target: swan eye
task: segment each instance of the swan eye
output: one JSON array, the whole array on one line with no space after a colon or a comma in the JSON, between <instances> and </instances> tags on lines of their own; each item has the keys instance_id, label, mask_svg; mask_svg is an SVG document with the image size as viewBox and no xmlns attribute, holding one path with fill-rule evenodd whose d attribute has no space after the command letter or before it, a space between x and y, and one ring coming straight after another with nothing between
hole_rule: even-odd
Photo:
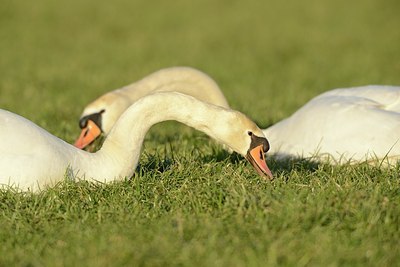
<instances>
[{"instance_id":1,"label":"swan eye","mask_svg":"<svg viewBox=\"0 0 400 267\"><path fill-rule=\"evenodd\" d=\"M92 113L94 114L87 115L81 118L79 124L80 128L82 129L86 127L87 127L88 123L89 119L90 120L96 124L101 130L102 126L102 114L106 112L106 111L107 110L103 109L97 113Z\"/></svg>"},{"instance_id":2,"label":"swan eye","mask_svg":"<svg viewBox=\"0 0 400 267\"><path fill-rule=\"evenodd\" d=\"M87 118L82 118L79 122L79 127L82 129L86 127L88 123L88 122Z\"/></svg>"},{"instance_id":3,"label":"swan eye","mask_svg":"<svg viewBox=\"0 0 400 267\"><path fill-rule=\"evenodd\" d=\"M253 132L249 131L248 130L248 135L251 136L253 135Z\"/></svg>"}]
</instances>

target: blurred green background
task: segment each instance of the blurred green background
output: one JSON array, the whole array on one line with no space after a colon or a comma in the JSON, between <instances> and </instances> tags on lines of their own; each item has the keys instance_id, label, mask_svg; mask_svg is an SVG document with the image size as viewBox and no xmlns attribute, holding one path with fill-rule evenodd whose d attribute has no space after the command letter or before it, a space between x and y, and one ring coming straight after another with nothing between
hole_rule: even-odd
<instances>
[{"instance_id":1,"label":"blurred green background","mask_svg":"<svg viewBox=\"0 0 400 267\"><path fill-rule=\"evenodd\" d=\"M289 115L312 97L324 91L335 88L371 84L399 84L400 62L400 15L400 2L392 0L339 1L319 1L315 0L297 1L210 1L134 1L116 0L111 3L73 0L66 2L42 0L32 2L1 0L0 19L0 93L0 106L25 116L72 143L74 136L70 135L68 125L76 126L76 121L85 105L102 93L130 83L160 68L181 65L191 66L204 71L217 81L233 107L246 113L263 127L267 126ZM57 125L50 125L53 118Z\"/></svg>"}]
</instances>

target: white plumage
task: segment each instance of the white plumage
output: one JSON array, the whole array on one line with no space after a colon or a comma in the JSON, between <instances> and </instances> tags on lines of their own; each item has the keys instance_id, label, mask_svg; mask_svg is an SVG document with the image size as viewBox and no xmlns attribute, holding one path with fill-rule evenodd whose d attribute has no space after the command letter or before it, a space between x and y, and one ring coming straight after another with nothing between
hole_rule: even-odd
<instances>
[{"instance_id":1,"label":"white plumage","mask_svg":"<svg viewBox=\"0 0 400 267\"><path fill-rule=\"evenodd\" d=\"M377 160L394 163L400 158L400 87L390 86L379 86L375 85L332 90L324 93L312 99L287 119L281 121L264 130L264 133L271 143L271 153L279 156L304 157L313 157L317 159L324 159L328 158L334 163L360 162L368 160Z\"/></svg>"}]
</instances>

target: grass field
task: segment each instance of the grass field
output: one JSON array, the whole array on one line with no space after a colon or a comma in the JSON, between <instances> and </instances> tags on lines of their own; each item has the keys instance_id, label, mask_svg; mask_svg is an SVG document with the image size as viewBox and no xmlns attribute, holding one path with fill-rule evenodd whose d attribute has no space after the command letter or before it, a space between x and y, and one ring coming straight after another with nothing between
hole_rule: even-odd
<instances>
[{"instance_id":1,"label":"grass field","mask_svg":"<svg viewBox=\"0 0 400 267\"><path fill-rule=\"evenodd\" d=\"M304 161L268 163L277 179L271 183L261 180L245 160L235 155L230 155L203 134L174 123L164 123L154 127L147 135L140 168L132 179L107 185L65 182L52 189L36 194L0 190L0 266L333 266L400 266L400 256L400 167L388 170L364 165L338 167ZM256 1L166 1L162 2L117 0L109 3L96 1L22 1L0 0L0 107L21 114L68 142L73 142L79 132L77 121L85 104L107 91L130 83L160 68L181 65L199 68L215 78L233 107L247 114L264 128L288 116L312 97L328 89L370 84L400 84L400 2L394 0L336 1Z\"/></svg>"}]
</instances>

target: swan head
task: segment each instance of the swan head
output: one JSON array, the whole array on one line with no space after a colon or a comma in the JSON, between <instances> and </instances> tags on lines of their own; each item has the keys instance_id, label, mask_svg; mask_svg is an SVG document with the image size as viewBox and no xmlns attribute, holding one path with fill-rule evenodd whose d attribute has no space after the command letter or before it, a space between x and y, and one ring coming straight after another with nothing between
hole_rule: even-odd
<instances>
[{"instance_id":1,"label":"swan head","mask_svg":"<svg viewBox=\"0 0 400 267\"><path fill-rule=\"evenodd\" d=\"M253 166L260 175L265 177L273 181L273 177L272 173L266 163L265 156L265 154L269 149L270 148L268 140L264 137L260 137L249 131L248 134L251 138L250 146L247 152L245 157Z\"/></svg>"},{"instance_id":2,"label":"swan head","mask_svg":"<svg viewBox=\"0 0 400 267\"><path fill-rule=\"evenodd\" d=\"M74 145L78 148L82 149L89 145L103 133L107 135L111 130L113 126L118 119L121 114L129 107L130 103L128 99L119 96L115 91L114 93L108 93L100 97L85 107L79 121L79 127L81 128L81 132L78 138L75 142Z\"/></svg>"},{"instance_id":3,"label":"swan head","mask_svg":"<svg viewBox=\"0 0 400 267\"><path fill-rule=\"evenodd\" d=\"M220 124L220 130L215 138L234 151L237 152L246 158L256 170L258 174L270 180L273 180L273 176L269 168L266 163L265 154L270 148L269 143L263 132L256 124L243 114L239 112L233 112L231 118ZM225 128L223 124L227 125Z\"/></svg>"}]
</instances>

